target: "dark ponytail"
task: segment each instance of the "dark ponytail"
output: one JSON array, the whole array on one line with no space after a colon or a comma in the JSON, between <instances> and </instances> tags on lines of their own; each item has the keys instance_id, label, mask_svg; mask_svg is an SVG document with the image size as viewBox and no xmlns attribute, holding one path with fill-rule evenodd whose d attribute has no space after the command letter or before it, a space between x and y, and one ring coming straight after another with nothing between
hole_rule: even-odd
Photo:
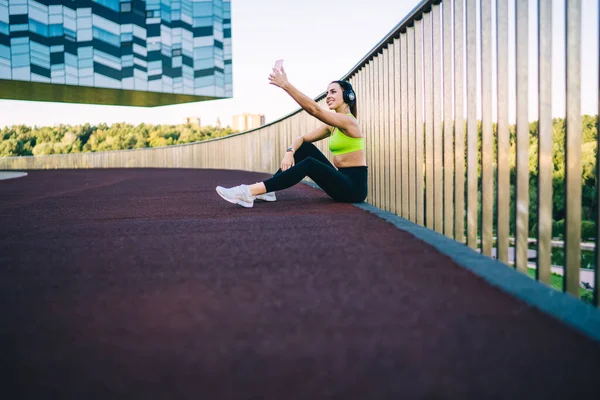
<instances>
[{"instance_id":1,"label":"dark ponytail","mask_svg":"<svg viewBox=\"0 0 600 400\"><path fill-rule=\"evenodd\" d=\"M357 116L357 102L356 95L349 81L334 81L330 83L338 83L343 90L345 92L343 93L350 92L354 94L354 100L350 101L346 101L346 96L344 96L344 101L349 105L351 114L356 118Z\"/></svg>"}]
</instances>

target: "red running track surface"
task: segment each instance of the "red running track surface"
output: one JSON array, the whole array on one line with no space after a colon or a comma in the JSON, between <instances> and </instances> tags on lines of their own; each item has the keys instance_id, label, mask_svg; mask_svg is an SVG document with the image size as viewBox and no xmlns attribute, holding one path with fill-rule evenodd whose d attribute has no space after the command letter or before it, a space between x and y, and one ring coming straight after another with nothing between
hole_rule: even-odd
<instances>
[{"instance_id":1,"label":"red running track surface","mask_svg":"<svg viewBox=\"0 0 600 400\"><path fill-rule=\"evenodd\" d=\"M0 374L4 399L134 399L369 399L448 398L465 399L570 398L581 395L599 399L600 345L546 315L492 287L428 245L370 213L349 204L334 203L320 191L302 184L279 193L276 203L257 203L249 210L224 202L215 192L214 187L257 182L268 175L241 171L177 169L31 170L26 178L0 181Z\"/></svg>"}]
</instances>

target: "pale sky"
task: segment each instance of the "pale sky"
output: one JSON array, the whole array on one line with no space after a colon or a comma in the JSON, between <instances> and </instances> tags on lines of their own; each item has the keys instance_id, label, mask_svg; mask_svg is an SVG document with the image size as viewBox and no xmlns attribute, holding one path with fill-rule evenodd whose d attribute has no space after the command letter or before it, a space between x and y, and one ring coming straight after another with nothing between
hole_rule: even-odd
<instances>
[{"instance_id":1,"label":"pale sky","mask_svg":"<svg viewBox=\"0 0 600 400\"><path fill-rule=\"evenodd\" d=\"M16 124L38 125L97 123L104 122L111 124L117 122L161 124L181 124L187 116L200 116L203 125L214 125L218 116L223 126L230 125L233 115L246 112L264 114L268 123L298 109L297 104L280 89L268 84L268 76L275 60L282 58L290 82L311 98L323 93L329 82L345 75L421 1L413 0L232 0L232 32L233 98L213 101L148 108L0 100L0 127ZM596 114L598 91L598 12L596 0L582 0L584 19L582 29L584 33L582 78L583 112ZM556 97L555 114L562 115L560 97ZM556 11L564 7L564 0L554 0ZM560 31L560 15L558 13L554 30ZM529 46L534 59L535 47ZM538 85L532 81L532 91ZM555 85L561 85L558 78ZM556 54L557 61L562 57ZM529 117L535 117L534 111Z\"/></svg>"}]
</instances>

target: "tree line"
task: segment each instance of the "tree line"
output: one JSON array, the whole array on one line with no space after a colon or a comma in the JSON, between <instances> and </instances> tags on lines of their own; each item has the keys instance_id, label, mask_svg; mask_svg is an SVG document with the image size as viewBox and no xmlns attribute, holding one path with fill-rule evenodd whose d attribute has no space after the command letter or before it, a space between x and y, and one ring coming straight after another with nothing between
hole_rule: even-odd
<instances>
[{"instance_id":1,"label":"tree line","mask_svg":"<svg viewBox=\"0 0 600 400\"><path fill-rule=\"evenodd\" d=\"M597 128L598 116L583 115L582 120L582 145L581 149L582 183L582 240L588 240L596 237L596 215L598 211L596 205L598 200L596 186L598 181L596 164L598 148L598 132ZM558 237L563 236L566 211L565 183L566 171L566 154L569 150L566 146L566 120L562 118L554 118L553 125L553 236ZM529 148L530 215L529 219L530 237L537 237L537 192L539 125L537 120L529 124L530 143ZM516 159L516 128L513 124L510 128L510 152L509 157L511 176L511 205L513 209L511 213L510 228L513 235L515 231L514 210L515 205ZM496 125L493 132L496 132Z\"/></svg>"},{"instance_id":2,"label":"tree line","mask_svg":"<svg viewBox=\"0 0 600 400\"><path fill-rule=\"evenodd\" d=\"M141 124L136 126L124 123L116 123L109 126L104 123L97 125L84 124L80 125L61 125L49 127L30 127L26 125L17 125L3 128L0 132L0 156L33 156L87 152L96 152L157 147L196 142L214 138L222 137L235 133L230 127L222 128L211 126L199 126L195 124L165 125L159 125Z\"/></svg>"},{"instance_id":3,"label":"tree line","mask_svg":"<svg viewBox=\"0 0 600 400\"><path fill-rule=\"evenodd\" d=\"M109 126L104 123L97 125L61 125L50 127L31 127L24 125L5 127L0 131L0 156L23 156L107 151L156 147L196 142L225 136L235 133L230 127L222 128L210 126L201 127L195 124L161 125L115 123ZM596 160L598 148L597 116L583 115L582 120L582 239L595 237L596 204L597 200L595 186L597 181ZM563 231L565 212L565 147L566 121L562 118L554 118L553 123L553 206L554 236L560 236ZM535 236L537 217L538 126L538 121L529 124L530 139L529 156L530 202L530 219L529 224L531 236ZM516 172L516 125L510 125L510 134L511 205L514 207ZM515 230L514 213L512 211L510 224L511 232ZM481 146L481 122L478 126L479 138L479 146ZM494 137L497 138L496 131L498 126L494 125ZM479 165L481 165L481 152L479 152ZM495 158L498 146L494 145Z\"/></svg>"}]
</instances>

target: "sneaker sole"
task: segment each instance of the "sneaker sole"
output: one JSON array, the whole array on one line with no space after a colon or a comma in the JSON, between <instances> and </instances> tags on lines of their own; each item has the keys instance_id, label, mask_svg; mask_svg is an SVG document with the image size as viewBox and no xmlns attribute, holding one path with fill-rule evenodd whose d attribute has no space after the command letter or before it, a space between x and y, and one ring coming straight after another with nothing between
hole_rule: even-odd
<instances>
[{"instance_id":1,"label":"sneaker sole","mask_svg":"<svg viewBox=\"0 0 600 400\"><path fill-rule=\"evenodd\" d=\"M218 189L216 191L220 197L230 203L239 205L246 208L251 208L253 207L253 203L245 202L241 200L232 200L224 196L220 193Z\"/></svg>"},{"instance_id":2,"label":"sneaker sole","mask_svg":"<svg viewBox=\"0 0 600 400\"><path fill-rule=\"evenodd\" d=\"M270 202L274 202L277 200L275 199L258 198L257 196L256 200Z\"/></svg>"}]
</instances>

